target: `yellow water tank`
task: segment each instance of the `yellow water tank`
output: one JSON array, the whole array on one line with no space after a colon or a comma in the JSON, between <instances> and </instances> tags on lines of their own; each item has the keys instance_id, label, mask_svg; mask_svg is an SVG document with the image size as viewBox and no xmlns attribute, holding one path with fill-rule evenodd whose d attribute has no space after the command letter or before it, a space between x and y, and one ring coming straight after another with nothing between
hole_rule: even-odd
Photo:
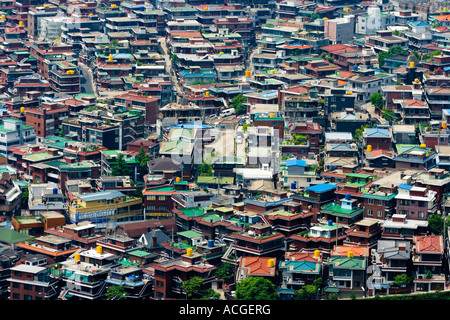
<instances>
[{"instance_id":1,"label":"yellow water tank","mask_svg":"<svg viewBox=\"0 0 450 320\"><path fill-rule=\"evenodd\" d=\"M326 17L324 17L323 20L328 20L328 18Z\"/></svg>"},{"instance_id":2,"label":"yellow water tank","mask_svg":"<svg viewBox=\"0 0 450 320\"><path fill-rule=\"evenodd\" d=\"M204 10L208 10L208 7L204 7Z\"/></svg>"},{"instance_id":3,"label":"yellow water tank","mask_svg":"<svg viewBox=\"0 0 450 320\"><path fill-rule=\"evenodd\" d=\"M420 148L425 149L426 148L426 144L420 144Z\"/></svg>"},{"instance_id":4,"label":"yellow water tank","mask_svg":"<svg viewBox=\"0 0 450 320\"><path fill-rule=\"evenodd\" d=\"M245 73L245 77L249 78L251 74L249 70L246 70Z\"/></svg>"},{"instance_id":5,"label":"yellow water tank","mask_svg":"<svg viewBox=\"0 0 450 320\"><path fill-rule=\"evenodd\" d=\"M3 20L7 17L4 15L2 15L0 16L1 20Z\"/></svg>"},{"instance_id":6,"label":"yellow water tank","mask_svg":"<svg viewBox=\"0 0 450 320\"><path fill-rule=\"evenodd\" d=\"M348 95L352 95L352 91L347 91L346 94Z\"/></svg>"},{"instance_id":7,"label":"yellow water tank","mask_svg":"<svg viewBox=\"0 0 450 320\"><path fill-rule=\"evenodd\" d=\"M23 107L22 108L21 106L20 111L22 114L25 110L25 108Z\"/></svg>"},{"instance_id":8,"label":"yellow water tank","mask_svg":"<svg viewBox=\"0 0 450 320\"><path fill-rule=\"evenodd\" d=\"M99 254L103 253L102 252L102 247L101 246L97 246L96 248L96 252Z\"/></svg>"},{"instance_id":9,"label":"yellow water tank","mask_svg":"<svg viewBox=\"0 0 450 320\"><path fill-rule=\"evenodd\" d=\"M372 151L372 146L371 145L367 145L367 151L370 152Z\"/></svg>"},{"instance_id":10,"label":"yellow water tank","mask_svg":"<svg viewBox=\"0 0 450 320\"><path fill-rule=\"evenodd\" d=\"M176 181L178 184L181 180L180 177L176 177Z\"/></svg>"},{"instance_id":11,"label":"yellow water tank","mask_svg":"<svg viewBox=\"0 0 450 320\"><path fill-rule=\"evenodd\" d=\"M447 123L442 123L442 128L445 129L447 128Z\"/></svg>"},{"instance_id":12,"label":"yellow water tank","mask_svg":"<svg viewBox=\"0 0 450 320\"><path fill-rule=\"evenodd\" d=\"M275 118L275 113L270 113L270 118Z\"/></svg>"},{"instance_id":13,"label":"yellow water tank","mask_svg":"<svg viewBox=\"0 0 450 320\"><path fill-rule=\"evenodd\" d=\"M109 61L113 61L113 56L110 54L108 58Z\"/></svg>"},{"instance_id":14,"label":"yellow water tank","mask_svg":"<svg viewBox=\"0 0 450 320\"><path fill-rule=\"evenodd\" d=\"M443 9L443 12L447 12L447 8L445 6Z\"/></svg>"},{"instance_id":15,"label":"yellow water tank","mask_svg":"<svg viewBox=\"0 0 450 320\"><path fill-rule=\"evenodd\" d=\"M348 251L347 256L349 258L353 258L354 257L354 253L352 251Z\"/></svg>"},{"instance_id":16,"label":"yellow water tank","mask_svg":"<svg viewBox=\"0 0 450 320\"><path fill-rule=\"evenodd\" d=\"M187 256L192 256L193 251L192 248L188 248L186 252Z\"/></svg>"},{"instance_id":17,"label":"yellow water tank","mask_svg":"<svg viewBox=\"0 0 450 320\"><path fill-rule=\"evenodd\" d=\"M219 54L224 54L224 52L220 52Z\"/></svg>"},{"instance_id":18,"label":"yellow water tank","mask_svg":"<svg viewBox=\"0 0 450 320\"><path fill-rule=\"evenodd\" d=\"M116 8L118 6L116 4L112 4L111 6L112 8Z\"/></svg>"},{"instance_id":19,"label":"yellow water tank","mask_svg":"<svg viewBox=\"0 0 450 320\"><path fill-rule=\"evenodd\" d=\"M410 63L410 68L414 68L415 66L415 64L412 60Z\"/></svg>"},{"instance_id":20,"label":"yellow water tank","mask_svg":"<svg viewBox=\"0 0 450 320\"><path fill-rule=\"evenodd\" d=\"M74 260L76 261L80 261L80 254L79 253L75 253L74 256Z\"/></svg>"},{"instance_id":21,"label":"yellow water tank","mask_svg":"<svg viewBox=\"0 0 450 320\"><path fill-rule=\"evenodd\" d=\"M314 256L315 258L319 258L320 256L320 250L315 250L314 252Z\"/></svg>"},{"instance_id":22,"label":"yellow water tank","mask_svg":"<svg viewBox=\"0 0 450 320\"><path fill-rule=\"evenodd\" d=\"M414 81L415 83L419 83L420 82L418 78L417 77Z\"/></svg>"},{"instance_id":23,"label":"yellow water tank","mask_svg":"<svg viewBox=\"0 0 450 320\"><path fill-rule=\"evenodd\" d=\"M209 95L209 91L206 91L205 94L206 97L209 97L210 93Z\"/></svg>"},{"instance_id":24,"label":"yellow water tank","mask_svg":"<svg viewBox=\"0 0 450 320\"><path fill-rule=\"evenodd\" d=\"M268 267L274 267L274 259L269 259L268 262Z\"/></svg>"},{"instance_id":25,"label":"yellow water tank","mask_svg":"<svg viewBox=\"0 0 450 320\"><path fill-rule=\"evenodd\" d=\"M19 21L19 26L23 26L24 25L23 21Z\"/></svg>"}]
</instances>

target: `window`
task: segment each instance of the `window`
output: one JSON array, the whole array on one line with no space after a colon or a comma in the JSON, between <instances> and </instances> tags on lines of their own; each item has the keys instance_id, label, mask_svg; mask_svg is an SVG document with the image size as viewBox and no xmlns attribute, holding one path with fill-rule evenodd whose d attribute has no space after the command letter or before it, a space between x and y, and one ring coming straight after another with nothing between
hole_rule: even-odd
<instances>
[{"instance_id":1,"label":"window","mask_svg":"<svg viewBox=\"0 0 450 320\"><path fill-rule=\"evenodd\" d=\"M423 218L424 216L424 212L418 212L418 216L419 218Z\"/></svg>"},{"instance_id":2,"label":"window","mask_svg":"<svg viewBox=\"0 0 450 320\"><path fill-rule=\"evenodd\" d=\"M383 201L381 200L377 200L377 202L378 206L382 206L383 205Z\"/></svg>"},{"instance_id":3,"label":"window","mask_svg":"<svg viewBox=\"0 0 450 320\"><path fill-rule=\"evenodd\" d=\"M156 210L156 206L148 206L146 207L147 211L152 211Z\"/></svg>"},{"instance_id":4,"label":"window","mask_svg":"<svg viewBox=\"0 0 450 320\"><path fill-rule=\"evenodd\" d=\"M378 217L382 217L382 212L383 211L379 210L378 209L377 214Z\"/></svg>"},{"instance_id":5,"label":"window","mask_svg":"<svg viewBox=\"0 0 450 320\"><path fill-rule=\"evenodd\" d=\"M156 196L147 196L147 200L156 200Z\"/></svg>"},{"instance_id":6,"label":"window","mask_svg":"<svg viewBox=\"0 0 450 320\"><path fill-rule=\"evenodd\" d=\"M372 216L373 214L373 210L372 209L368 209L367 211L367 215L368 215Z\"/></svg>"},{"instance_id":7,"label":"window","mask_svg":"<svg viewBox=\"0 0 450 320\"><path fill-rule=\"evenodd\" d=\"M368 204L370 204L370 205L374 204L374 199L368 199Z\"/></svg>"},{"instance_id":8,"label":"window","mask_svg":"<svg viewBox=\"0 0 450 320\"><path fill-rule=\"evenodd\" d=\"M167 197L165 196L159 196L159 200L162 201L166 201L167 199Z\"/></svg>"}]
</instances>

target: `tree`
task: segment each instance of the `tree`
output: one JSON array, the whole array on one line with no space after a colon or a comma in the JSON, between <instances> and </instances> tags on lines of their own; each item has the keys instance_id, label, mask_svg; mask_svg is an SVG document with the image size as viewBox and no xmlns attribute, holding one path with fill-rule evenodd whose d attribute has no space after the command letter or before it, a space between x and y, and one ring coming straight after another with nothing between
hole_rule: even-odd
<instances>
[{"instance_id":1,"label":"tree","mask_svg":"<svg viewBox=\"0 0 450 320\"><path fill-rule=\"evenodd\" d=\"M412 285L414 278L413 276L409 276L406 274L400 274L395 277L393 283L392 281L392 286L395 287L409 286Z\"/></svg>"},{"instance_id":2,"label":"tree","mask_svg":"<svg viewBox=\"0 0 450 320\"><path fill-rule=\"evenodd\" d=\"M203 279L197 276L194 276L194 277L190 279L183 282L182 287L182 288L186 294L188 299L192 299L195 295L198 295L201 291L204 282Z\"/></svg>"},{"instance_id":3,"label":"tree","mask_svg":"<svg viewBox=\"0 0 450 320\"><path fill-rule=\"evenodd\" d=\"M294 300L312 300L316 294L317 290L316 286L314 285L306 285L294 293Z\"/></svg>"},{"instance_id":4,"label":"tree","mask_svg":"<svg viewBox=\"0 0 450 320\"><path fill-rule=\"evenodd\" d=\"M233 279L235 275L234 268L232 264L227 262L224 262L221 266L216 269L215 276L216 277L220 279L229 280Z\"/></svg>"},{"instance_id":5,"label":"tree","mask_svg":"<svg viewBox=\"0 0 450 320\"><path fill-rule=\"evenodd\" d=\"M444 225L444 221L441 215L437 214L434 214L428 217L428 227L432 233L438 235L442 234Z\"/></svg>"},{"instance_id":6,"label":"tree","mask_svg":"<svg viewBox=\"0 0 450 320\"><path fill-rule=\"evenodd\" d=\"M381 109L383 106L383 94L381 93L373 93L370 97L370 102L377 108Z\"/></svg>"},{"instance_id":7,"label":"tree","mask_svg":"<svg viewBox=\"0 0 450 320\"><path fill-rule=\"evenodd\" d=\"M219 300L221 296L220 293L215 292L213 289L209 288L202 292L202 296L201 296L200 300Z\"/></svg>"},{"instance_id":8,"label":"tree","mask_svg":"<svg viewBox=\"0 0 450 320\"><path fill-rule=\"evenodd\" d=\"M123 286L113 286L108 288L106 293L105 295L108 300L124 300L128 297L127 296L126 292Z\"/></svg>"},{"instance_id":9,"label":"tree","mask_svg":"<svg viewBox=\"0 0 450 320\"><path fill-rule=\"evenodd\" d=\"M235 113L239 115L247 112L247 109L245 105L243 103L247 101L247 98L241 94L239 94L236 96L231 100L230 107L235 109Z\"/></svg>"},{"instance_id":10,"label":"tree","mask_svg":"<svg viewBox=\"0 0 450 320\"><path fill-rule=\"evenodd\" d=\"M409 52L401 47L399 46L393 46L386 52L380 52L378 55L379 68L382 68L385 59L392 56L408 56L409 54Z\"/></svg>"},{"instance_id":11,"label":"tree","mask_svg":"<svg viewBox=\"0 0 450 320\"><path fill-rule=\"evenodd\" d=\"M316 294L317 294L321 287L323 283L323 279L322 278L318 278L313 281L313 284L304 286L300 289L294 293L294 300L312 300Z\"/></svg>"},{"instance_id":12,"label":"tree","mask_svg":"<svg viewBox=\"0 0 450 320\"><path fill-rule=\"evenodd\" d=\"M22 193L22 205L24 208L28 208L28 204L29 192L28 185L26 185Z\"/></svg>"},{"instance_id":13,"label":"tree","mask_svg":"<svg viewBox=\"0 0 450 320\"><path fill-rule=\"evenodd\" d=\"M139 168L139 172L142 179L146 174L147 174L149 170L147 165L150 159L148 154L145 151L142 145L141 148L137 155L136 154L136 159L139 163L140 164Z\"/></svg>"},{"instance_id":14,"label":"tree","mask_svg":"<svg viewBox=\"0 0 450 320\"><path fill-rule=\"evenodd\" d=\"M205 162L203 162L200 166L199 168L200 176L212 176L212 166L209 164Z\"/></svg>"},{"instance_id":15,"label":"tree","mask_svg":"<svg viewBox=\"0 0 450 320\"><path fill-rule=\"evenodd\" d=\"M128 164L125 159L123 154L120 153L117 157L116 159L116 163L113 165L112 170L112 175L115 176L130 176L131 172L130 168L129 168Z\"/></svg>"},{"instance_id":16,"label":"tree","mask_svg":"<svg viewBox=\"0 0 450 320\"><path fill-rule=\"evenodd\" d=\"M249 277L239 281L236 285L236 290L235 294L236 300L278 300L279 296L273 283L267 279L262 277Z\"/></svg>"},{"instance_id":17,"label":"tree","mask_svg":"<svg viewBox=\"0 0 450 320\"><path fill-rule=\"evenodd\" d=\"M312 20L314 20L312 21L319 19L320 19L320 15L316 12L314 12L313 14L312 12L311 19Z\"/></svg>"}]
</instances>

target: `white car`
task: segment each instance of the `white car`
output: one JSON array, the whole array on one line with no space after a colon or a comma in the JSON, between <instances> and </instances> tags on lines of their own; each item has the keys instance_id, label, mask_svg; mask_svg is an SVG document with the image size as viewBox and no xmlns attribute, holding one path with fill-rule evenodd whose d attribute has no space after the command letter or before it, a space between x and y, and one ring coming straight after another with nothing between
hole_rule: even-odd
<instances>
[{"instance_id":1,"label":"white car","mask_svg":"<svg viewBox=\"0 0 450 320\"><path fill-rule=\"evenodd\" d=\"M236 142L237 144L241 144L243 141L242 136L238 135L236 138Z\"/></svg>"}]
</instances>

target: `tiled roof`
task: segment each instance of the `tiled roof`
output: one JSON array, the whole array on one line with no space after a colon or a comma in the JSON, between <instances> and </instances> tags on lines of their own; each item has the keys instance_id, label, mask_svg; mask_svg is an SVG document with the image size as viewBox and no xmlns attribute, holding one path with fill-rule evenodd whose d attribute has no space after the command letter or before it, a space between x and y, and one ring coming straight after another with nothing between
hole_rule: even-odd
<instances>
[{"instance_id":1,"label":"tiled roof","mask_svg":"<svg viewBox=\"0 0 450 320\"><path fill-rule=\"evenodd\" d=\"M276 258L262 257L242 257L240 263L240 269L247 269L247 275L259 275L274 276L276 269ZM269 264L269 260L273 260L274 263L272 267Z\"/></svg>"},{"instance_id":2,"label":"tiled roof","mask_svg":"<svg viewBox=\"0 0 450 320\"><path fill-rule=\"evenodd\" d=\"M416 236L415 238L416 252L421 253L443 253L443 240L442 236L438 235L426 235L424 236Z\"/></svg>"}]
</instances>

